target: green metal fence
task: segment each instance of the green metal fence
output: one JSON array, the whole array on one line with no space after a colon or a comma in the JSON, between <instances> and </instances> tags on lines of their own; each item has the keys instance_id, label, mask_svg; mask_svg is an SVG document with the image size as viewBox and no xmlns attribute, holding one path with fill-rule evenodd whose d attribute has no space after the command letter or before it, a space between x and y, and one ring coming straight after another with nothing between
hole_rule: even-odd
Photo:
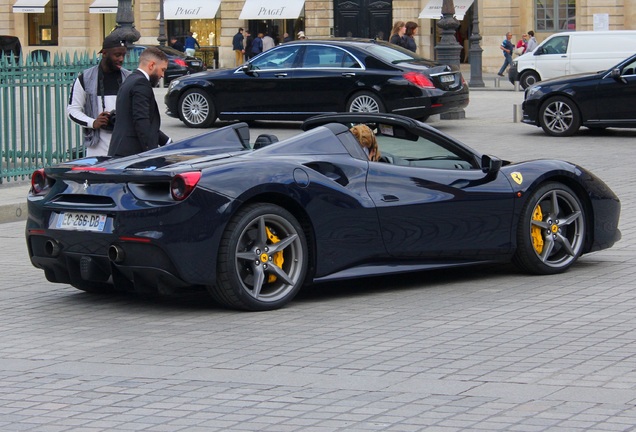
<instances>
[{"instance_id":1,"label":"green metal fence","mask_svg":"<svg viewBox=\"0 0 636 432\"><path fill-rule=\"evenodd\" d=\"M50 56L45 52L45 56L38 54L24 57L16 60L9 56L0 57L0 117L2 124L0 131L0 182L24 179L36 169L52 165L66 160L75 159L83 153L82 134L80 127L68 119L66 111L72 84L78 73L98 63L99 59L96 54L74 53L72 60L70 54ZM139 57L132 53L126 58L125 67L131 70L137 67Z\"/></svg>"}]
</instances>

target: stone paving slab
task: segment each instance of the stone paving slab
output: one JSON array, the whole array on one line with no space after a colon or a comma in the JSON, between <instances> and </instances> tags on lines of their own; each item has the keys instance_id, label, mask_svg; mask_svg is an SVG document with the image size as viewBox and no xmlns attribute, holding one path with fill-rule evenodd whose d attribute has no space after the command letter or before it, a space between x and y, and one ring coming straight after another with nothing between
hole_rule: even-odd
<instances>
[{"instance_id":1,"label":"stone paving slab","mask_svg":"<svg viewBox=\"0 0 636 432\"><path fill-rule=\"evenodd\" d=\"M92 296L65 285L48 283L41 271L31 266L26 253L23 221L0 223L0 431L317 431L633 431L636 424L636 206L633 169L635 131L612 130L599 136L586 130L567 140L546 137L540 129L512 122L511 106L524 97L520 93L485 91L475 93L465 120L451 121L431 120L431 124L476 148L512 160L547 157L568 159L593 170L618 193L623 205L620 226L624 238L611 249L585 256L566 274L544 277L528 277L511 266L489 266L324 284L305 291L285 309L264 313L242 313L220 309L202 292L169 297L121 295ZM262 123L280 136L294 132L293 128Z\"/></svg>"}]
</instances>

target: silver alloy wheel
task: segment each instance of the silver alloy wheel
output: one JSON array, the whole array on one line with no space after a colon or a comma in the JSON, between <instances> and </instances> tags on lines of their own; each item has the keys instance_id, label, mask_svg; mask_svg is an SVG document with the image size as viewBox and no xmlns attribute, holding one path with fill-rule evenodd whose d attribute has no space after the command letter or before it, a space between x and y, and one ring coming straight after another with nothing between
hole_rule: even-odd
<instances>
[{"instance_id":1,"label":"silver alloy wheel","mask_svg":"<svg viewBox=\"0 0 636 432\"><path fill-rule=\"evenodd\" d=\"M210 114L210 106L208 101L204 95L198 92L191 92L183 97L181 108L181 113L184 119L188 122L194 125L198 125L206 122Z\"/></svg>"},{"instance_id":2,"label":"silver alloy wheel","mask_svg":"<svg viewBox=\"0 0 636 432\"><path fill-rule=\"evenodd\" d=\"M543 121L547 129L556 134L562 134L568 132L573 126L575 119L572 107L567 103L561 100L556 100L548 104L543 113Z\"/></svg>"},{"instance_id":3,"label":"silver alloy wheel","mask_svg":"<svg viewBox=\"0 0 636 432\"><path fill-rule=\"evenodd\" d=\"M354 98L351 102L349 112L360 112L379 113L380 109L379 105L376 99L371 96L366 94L362 94Z\"/></svg>"},{"instance_id":4,"label":"silver alloy wheel","mask_svg":"<svg viewBox=\"0 0 636 432\"><path fill-rule=\"evenodd\" d=\"M303 265L305 261L303 245L297 232L293 225L282 216L270 213L259 216L246 225L240 234L235 254L235 266L238 280L247 294L256 300L267 303L275 302L286 297L298 284L304 272Z\"/></svg>"},{"instance_id":5,"label":"silver alloy wheel","mask_svg":"<svg viewBox=\"0 0 636 432\"><path fill-rule=\"evenodd\" d=\"M583 213L578 199L569 192L563 189L554 189L548 191L541 196L534 207L530 224L531 235L534 252L541 262L547 266L555 268L562 268L567 266L580 255L583 245L585 226Z\"/></svg>"}]
</instances>

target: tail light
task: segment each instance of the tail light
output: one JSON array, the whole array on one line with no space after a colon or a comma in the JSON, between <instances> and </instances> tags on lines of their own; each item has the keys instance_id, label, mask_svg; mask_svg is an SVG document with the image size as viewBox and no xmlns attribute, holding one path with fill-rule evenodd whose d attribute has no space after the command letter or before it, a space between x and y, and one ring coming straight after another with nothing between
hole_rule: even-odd
<instances>
[{"instance_id":1,"label":"tail light","mask_svg":"<svg viewBox=\"0 0 636 432\"><path fill-rule=\"evenodd\" d=\"M189 196L196 186L201 176L201 172L196 171L194 172L189 172L178 174L173 178L170 185L172 198L176 201L181 201L185 199Z\"/></svg>"},{"instance_id":2,"label":"tail light","mask_svg":"<svg viewBox=\"0 0 636 432\"><path fill-rule=\"evenodd\" d=\"M33 194L39 194L50 186L49 182L44 169L39 169L34 171L31 177L31 190Z\"/></svg>"},{"instance_id":3,"label":"tail light","mask_svg":"<svg viewBox=\"0 0 636 432\"><path fill-rule=\"evenodd\" d=\"M186 67L187 65L185 60L178 58L173 61L178 65L182 67Z\"/></svg>"},{"instance_id":4,"label":"tail light","mask_svg":"<svg viewBox=\"0 0 636 432\"><path fill-rule=\"evenodd\" d=\"M421 73L415 72L409 72L404 74L404 78L408 81L417 86L421 88L435 88L435 86L431 80L428 77Z\"/></svg>"}]
</instances>

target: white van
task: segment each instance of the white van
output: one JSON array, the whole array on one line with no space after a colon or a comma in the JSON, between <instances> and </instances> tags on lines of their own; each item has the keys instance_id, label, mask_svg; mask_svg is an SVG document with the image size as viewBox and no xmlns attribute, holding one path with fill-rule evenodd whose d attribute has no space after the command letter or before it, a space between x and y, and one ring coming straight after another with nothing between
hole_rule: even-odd
<instances>
[{"instance_id":1,"label":"white van","mask_svg":"<svg viewBox=\"0 0 636 432\"><path fill-rule=\"evenodd\" d=\"M532 52L524 54L514 60L509 70L509 78L512 83L518 80L524 89L539 81L566 75L594 72L608 69L636 52L636 31L579 31L558 33L547 38Z\"/></svg>"}]
</instances>

